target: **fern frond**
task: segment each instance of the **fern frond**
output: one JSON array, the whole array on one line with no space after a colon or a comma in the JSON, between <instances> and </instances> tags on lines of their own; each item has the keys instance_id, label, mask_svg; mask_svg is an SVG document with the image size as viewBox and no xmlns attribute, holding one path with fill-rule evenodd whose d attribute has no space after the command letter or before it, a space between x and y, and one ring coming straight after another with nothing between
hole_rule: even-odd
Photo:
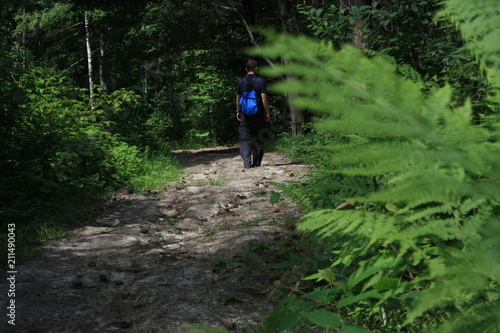
<instances>
[{"instance_id":1,"label":"fern frond","mask_svg":"<svg viewBox=\"0 0 500 333\"><path fill-rule=\"evenodd\" d=\"M499 15L500 5L497 0L476 1L460 0L448 0L443 2L444 9L439 12L438 18L442 17L446 18L455 24L460 31L463 38L466 42L466 47L476 59L485 73L488 80L497 90L497 92L491 99L496 103L500 103L500 94L498 91L500 89L500 24Z\"/></svg>"},{"instance_id":2,"label":"fern frond","mask_svg":"<svg viewBox=\"0 0 500 333\"><path fill-rule=\"evenodd\" d=\"M461 215L465 215L469 213L474 210L479 210L486 202L487 201L483 198L466 198L463 202L461 206L459 208Z\"/></svg>"},{"instance_id":3,"label":"fern frond","mask_svg":"<svg viewBox=\"0 0 500 333\"><path fill-rule=\"evenodd\" d=\"M417 210L416 212L407 217L406 218L405 220L409 222L420 221L427 221L433 217L437 214L444 214L448 215L451 214L452 209L449 205L445 204L440 204L436 206L436 205Z\"/></svg>"},{"instance_id":4,"label":"fern frond","mask_svg":"<svg viewBox=\"0 0 500 333\"><path fill-rule=\"evenodd\" d=\"M365 263L357 274L367 274L371 264L386 262L392 263L369 280L364 288L371 288L379 278L396 276L403 277L403 271L407 271L407 290L412 287L426 290L416 308L409 311L408 323L437 308L445 309L452 319L443 326L457 331L475 324L488 330L499 328L500 316L492 314L498 310L500 277L500 228L498 224L500 191L500 120L481 128L473 123L471 102L455 107L449 85L427 94L421 90L422 85L401 77L395 64L381 57L365 58L359 50L348 46L337 52L331 47L306 38L281 35L272 37L273 43L253 51L259 55L284 57L287 65L266 70L268 75L292 78L275 86L276 91L295 95L294 106L320 113L323 118L315 125L320 129L344 137L357 137L356 141L332 143L324 152L332 167L331 173L377 179L372 193L362 192L349 198L360 203L359 209L323 210L308 214L298 226L299 230L312 231L321 237L345 240L334 264ZM475 2L466 0L447 0L441 15L456 23L463 35L469 49L479 62L491 85L500 91L500 2L496 0ZM500 93L492 96L492 109L500 105Z\"/></svg>"}]
</instances>

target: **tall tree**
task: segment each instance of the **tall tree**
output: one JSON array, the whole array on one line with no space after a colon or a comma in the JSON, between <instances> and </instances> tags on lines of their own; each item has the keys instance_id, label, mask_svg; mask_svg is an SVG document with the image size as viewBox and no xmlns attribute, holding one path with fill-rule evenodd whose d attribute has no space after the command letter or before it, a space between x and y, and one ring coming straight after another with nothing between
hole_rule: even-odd
<instances>
[{"instance_id":1,"label":"tall tree","mask_svg":"<svg viewBox=\"0 0 500 333\"><path fill-rule=\"evenodd\" d=\"M295 34L299 32L298 24L297 19L297 11L295 5L292 1L286 0L279 0L278 3L280 16L281 26L281 32L289 34ZM289 112L290 118L290 128L292 136L300 135L304 133L303 129L304 119L304 112L298 108L293 105L292 103L288 103L286 106ZM287 101L291 101L296 96L290 93L286 93L285 96ZM287 65L285 59L281 60L285 66ZM289 75L287 79L293 78Z\"/></svg>"},{"instance_id":2,"label":"tall tree","mask_svg":"<svg viewBox=\"0 0 500 333\"><path fill-rule=\"evenodd\" d=\"M84 11L85 36L85 40L87 59L88 78L89 86L89 92L91 104L91 105L92 110L95 106L92 102L94 95L94 84L93 77L92 54L92 50L90 42L90 33L88 13L87 11Z\"/></svg>"}]
</instances>

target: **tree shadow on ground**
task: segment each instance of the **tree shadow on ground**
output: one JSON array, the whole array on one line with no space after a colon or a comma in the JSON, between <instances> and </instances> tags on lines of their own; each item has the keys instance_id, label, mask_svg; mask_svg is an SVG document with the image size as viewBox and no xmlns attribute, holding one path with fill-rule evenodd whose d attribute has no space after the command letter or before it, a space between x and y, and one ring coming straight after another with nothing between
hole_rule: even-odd
<instances>
[{"instance_id":1,"label":"tree shadow on ground","mask_svg":"<svg viewBox=\"0 0 500 333\"><path fill-rule=\"evenodd\" d=\"M192 167L201 164L209 164L213 162L222 158L232 157L230 156L239 157L239 145L230 145L232 146L212 147L199 149L185 150L178 150L172 151L173 156L185 167Z\"/></svg>"},{"instance_id":2,"label":"tree shadow on ground","mask_svg":"<svg viewBox=\"0 0 500 333\"><path fill-rule=\"evenodd\" d=\"M199 149L185 150L178 150L172 151L174 157L182 163L183 167L191 167L203 164L209 164L223 158L234 158L239 162L243 163L239 156L239 151L240 147L238 143L236 145L217 147L212 147ZM288 161L280 163L273 163L267 165L271 166L301 165L306 165L305 161L295 160L293 161ZM264 155L264 161L265 163L266 152Z\"/></svg>"}]
</instances>

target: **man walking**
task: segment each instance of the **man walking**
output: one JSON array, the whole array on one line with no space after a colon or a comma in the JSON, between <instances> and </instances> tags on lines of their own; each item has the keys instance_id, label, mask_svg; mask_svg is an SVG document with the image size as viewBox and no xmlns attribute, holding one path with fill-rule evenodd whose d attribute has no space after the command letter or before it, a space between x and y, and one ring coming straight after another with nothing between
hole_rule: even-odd
<instances>
[{"instance_id":1,"label":"man walking","mask_svg":"<svg viewBox=\"0 0 500 333\"><path fill-rule=\"evenodd\" d=\"M247 74L244 78L240 78L237 83L236 94L236 117L240 124L239 130L240 146L240 154L243 160L244 168L247 169L260 166L264 153L264 144L263 139L265 123L270 121L270 111L266 85L265 80L255 74L258 68L257 60L249 59L246 63L246 68ZM242 111L242 107L240 101L244 93L249 85L256 93L258 110L256 114L249 115Z\"/></svg>"}]
</instances>

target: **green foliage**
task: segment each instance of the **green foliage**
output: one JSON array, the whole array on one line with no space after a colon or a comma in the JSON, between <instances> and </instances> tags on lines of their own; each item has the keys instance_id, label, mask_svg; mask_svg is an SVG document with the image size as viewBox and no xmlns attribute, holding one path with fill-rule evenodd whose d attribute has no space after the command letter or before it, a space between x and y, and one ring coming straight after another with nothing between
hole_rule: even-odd
<instances>
[{"instance_id":1,"label":"green foliage","mask_svg":"<svg viewBox=\"0 0 500 333\"><path fill-rule=\"evenodd\" d=\"M224 73L213 62L213 58L217 55L209 50L191 50L184 52L178 60L179 69L182 69L185 82L182 86L182 93L185 97L183 105L186 109L181 120L187 130L187 142L194 145L204 146L230 142L237 136L236 132L237 127L234 123L234 114L228 110L234 109L234 96L227 91L233 91L236 83L235 78Z\"/></svg>"},{"instance_id":2,"label":"green foliage","mask_svg":"<svg viewBox=\"0 0 500 333\"><path fill-rule=\"evenodd\" d=\"M445 17L455 24L461 33L461 35L466 42L466 48L475 58L488 81L495 89L491 97L491 101L497 105L500 103L500 95L497 90L500 89L500 76L499 72L500 64L500 58L498 50L498 46L500 42L500 37L498 33L499 26L498 19L498 12L494 10L497 3L493 0L478 3L454 0L444 2L444 9L440 13L440 17Z\"/></svg>"},{"instance_id":3,"label":"green foliage","mask_svg":"<svg viewBox=\"0 0 500 333\"><path fill-rule=\"evenodd\" d=\"M163 188L171 181L182 175L182 165L172 157L169 152L153 151L146 150L146 151L139 154L141 165L139 172L131 176L129 182L132 187L137 191L152 190L158 190Z\"/></svg>"},{"instance_id":4,"label":"green foliage","mask_svg":"<svg viewBox=\"0 0 500 333\"><path fill-rule=\"evenodd\" d=\"M422 47L422 36L430 34L429 26L432 20L433 11L434 11L438 1L410 1L404 0L381 4L381 1L372 1L370 5L343 7L332 4L327 7L318 7L303 4L298 6L299 11L306 19L309 29L320 39L332 41L339 46L351 41L356 34L355 27L362 29L363 34L362 38L366 40L365 47L399 57L410 57L411 50L419 52Z\"/></svg>"},{"instance_id":5,"label":"green foliage","mask_svg":"<svg viewBox=\"0 0 500 333\"><path fill-rule=\"evenodd\" d=\"M57 201L70 195L82 192L89 194L102 192L105 188L121 186L142 172L145 164L138 148L127 144L119 135L113 132L116 123L112 120L125 111L127 106L136 100L136 95L124 90L118 90L111 94L98 92L93 97L91 109L87 90L72 87L71 82L66 78L41 69L33 68L27 73L20 75L17 87L6 79L5 87L12 87L11 91L4 88L5 102L10 101L5 107L6 119L11 119L10 123L5 121L1 135L6 138L2 147L2 207L0 215L3 220L13 222L18 219L37 214Z\"/></svg>"},{"instance_id":6,"label":"green foliage","mask_svg":"<svg viewBox=\"0 0 500 333\"><path fill-rule=\"evenodd\" d=\"M401 76L395 63L384 57L365 58L359 50L348 46L337 52L330 46L301 37L270 36L270 44L254 52L260 55L286 58L288 65L267 70L271 76L292 75L293 79L277 84L275 90L296 95L293 104L297 107L312 110L323 116L316 124L318 128L345 138L328 144L323 151L331 170L325 171L325 179L332 184L339 180L332 175L339 174L345 177L362 177L376 181L374 186L358 184L364 191L348 195L344 198L349 204L310 213L299 226L299 230L313 232L331 243L333 264L306 279L315 281L315 290L307 292L298 289L273 311L265 325L268 332L290 329L306 320L325 328L334 326L342 332L357 328L348 325L363 326L373 332L398 332L403 324L406 331L463 332L467 331L496 332L500 330L500 263L498 259L500 232L497 221L500 195L498 188L500 147L496 130L500 124L496 100L497 74L499 70L500 43L493 43L500 29L498 2L490 1L477 6L464 0L449 0L443 15L450 15L472 42L467 47L475 55L492 87L492 100L484 102L496 113L489 119L489 126L475 125L471 103L457 104L449 84L429 91L422 90L422 85ZM479 22L484 19L489 29L483 29ZM328 320L323 317L332 312Z\"/></svg>"},{"instance_id":7,"label":"green foliage","mask_svg":"<svg viewBox=\"0 0 500 333\"><path fill-rule=\"evenodd\" d=\"M350 202L345 202L346 198L358 196L371 192L378 186L376 178L364 176L358 176L341 174L337 172L338 166L332 163L329 157L331 153L328 145L332 142L349 142L362 139L356 134L346 136L330 132L316 128L313 128L310 132L304 135L292 137L287 133L281 134L277 144L277 149L283 151L289 156L296 159L303 160L316 167L311 170L307 181L288 185L283 188L289 196L293 197L305 212L325 208L334 208L340 205L350 205Z\"/></svg>"},{"instance_id":8,"label":"green foliage","mask_svg":"<svg viewBox=\"0 0 500 333\"><path fill-rule=\"evenodd\" d=\"M174 127L180 123L181 111L179 106L175 105L175 101L172 101L169 97L167 91L163 90L155 94L155 96L151 99L150 104L151 105L144 109L150 109L150 115L144 123L146 140L142 139L142 143L149 143L150 146L167 147L171 141L182 138L181 134L176 136ZM148 111L140 108L139 113L147 112ZM140 121L136 121L135 123L140 123Z\"/></svg>"},{"instance_id":9,"label":"green foliage","mask_svg":"<svg viewBox=\"0 0 500 333\"><path fill-rule=\"evenodd\" d=\"M161 188L169 181L178 176L181 168L169 154L141 152L139 148L128 144L116 130L121 129L114 120L120 120L135 103L137 95L125 89L108 94L98 90L90 103L87 90L74 87L68 78L56 74L49 70L32 67L25 73L17 73L4 62L4 53L0 53L0 81L2 85L0 110L3 120L0 126L0 135L2 142L0 149L0 166L2 170L0 177L0 224L2 228L8 223L17 223L19 244L25 254L30 254L37 240L59 237L71 226L86 220L93 214L92 209L97 203L92 203L86 207L89 196L98 196L107 190L124 185L133 185L137 191Z\"/></svg>"},{"instance_id":10,"label":"green foliage","mask_svg":"<svg viewBox=\"0 0 500 333\"><path fill-rule=\"evenodd\" d=\"M277 203L281 200L281 194L279 192L273 191L270 196L269 200L273 205Z\"/></svg>"},{"instance_id":11,"label":"green foliage","mask_svg":"<svg viewBox=\"0 0 500 333\"><path fill-rule=\"evenodd\" d=\"M110 186L120 183L136 172L140 162L137 157L138 149L130 147L110 131L115 124L111 119L113 115L121 112L124 103L132 102L136 97L125 91L117 91L110 95L100 93L93 96L91 108L86 90L71 87L66 78L53 75L42 70L32 69L30 73L20 78L21 85L27 93L26 116L20 123L17 134L22 142L17 142L16 146L23 149L21 160L32 159L30 164L42 168L44 177L53 180L55 175L58 182L65 182L77 187L101 187L104 183L96 182L99 178Z\"/></svg>"},{"instance_id":12,"label":"green foliage","mask_svg":"<svg viewBox=\"0 0 500 333\"><path fill-rule=\"evenodd\" d=\"M300 159L306 156L310 159L311 164L321 163L322 158L322 154L319 150L327 144L331 139L336 138L334 134L318 130L314 128L310 129L306 128L308 132L307 135L303 135L293 136L289 133L285 132L278 135L278 139L275 144L277 149L286 152L289 157L296 159Z\"/></svg>"},{"instance_id":13,"label":"green foliage","mask_svg":"<svg viewBox=\"0 0 500 333\"><path fill-rule=\"evenodd\" d=\"M457 32L449 21L441 18L432 20L433 13L438 9L439 1L406 1L374 2L369 5L341 8L334 5L317 8L311 5L299 5L299 10L306 18L308 26L317 37L328 42L333 42L336 48L351 42L358 28L363 32L364 51L367 55L382 54L390 55L396 61L402 74L425 85L430 91L448 82L453 88L454 99L463 103L467 99L472 100L476 120L481 121L484 116L492 112L483 101L488 92L489 84L480 73L480 68L463 48ZM466 11L463 13L473 13L476 11Z\"/></svg>"},{"instance_id":14,"label":"green foliage","mask_svg":"<svg viewBox=\"0 0 500 333\"><path fill-rule=\"evenodd\" d=\"M71 21L74 17L73 5L69 3L54 2L51 7L46 8L40 11L36 11L19 14L16 18L20 23L14 31L16 35L22 35L26 29L36 32L46 30L58 29L62 25L70 25Z\"/></svg>"},{"instance_id":15,"label":"green foliage","mask_svg":"<svg viewBox=\"0 0 500 333\"><path fill-rule=\"evenodd\" d=\"M125 44L137 53L133 66L138 67L136 81L141 80L142 85L136 84L136 89L142 93L145 101L141 116L137 121L145 124L143 128L146 132L143 138L149 141L148 145L153 146L155 141L160 143L159 148L180 146L185 147L199 147L231 142L237 139L237 125L234 121L234 97L232 92L236 83L235 66L231 65L239 56L235 50L241 41L232 34L226 33L231 29L232 19L229 11L222 11L214 15L212 6L202 6L187 2L170 2L148 3L140 17L138 24L128 28L125 38ZM240 44L240 49L247 46Z\"/></svg>"}]
</instances>

